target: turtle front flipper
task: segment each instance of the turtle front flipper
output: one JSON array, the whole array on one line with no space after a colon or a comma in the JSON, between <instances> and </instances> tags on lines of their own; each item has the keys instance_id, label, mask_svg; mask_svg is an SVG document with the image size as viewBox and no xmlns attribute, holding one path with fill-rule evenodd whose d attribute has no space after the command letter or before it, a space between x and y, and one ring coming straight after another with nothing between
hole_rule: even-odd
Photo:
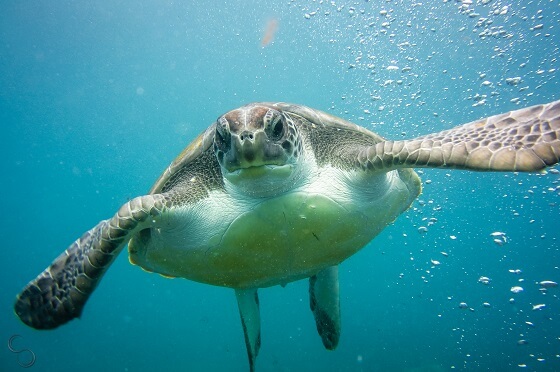
<instances>
[{"instance_id":1,"label":"turtle front flipper","mask_svg":"<svg viewBox=\"0 0 560 372\"><path fill-rule=\"evenodd\" d=\"M117 213L110 219L102 221L77 240L35 279L30 282L17 297L14 308L16 313L25 324L37 329L50 329L55 328L75 318L79 317L85 304L106 271L128 241L131 235L136 232L147 219L161 214L168 206L165 196L159 194L139 197L131 200L121 207Z\"/></svg>"},{"instance_id":2,"label":"turtle front flipper","mask_svg":"<svg viewBox=\"0 0 560 372\"><path fill-rule=\"evenodd\" d=\"M376 170L389 170L398 168L431 167L451 168L484 171L537 171L557 163L560 159L560 100L551 103L522 109L476 121L444 131L409 140L395 141L384 141L362 149L358 155L358 163L363 169Z\"/></svg>"},{"instance_id":3,"label":"turtle front flipper","mask_svg":"<svg viewBox=\"0 0 560 372\"><path fill-rule=\"evenodd\" d=\"M326 349L333 350L337 347L340 336L341 326L338 273L338 266L331 266L310 277L309 282L310 307L313 312L318 332Z\"/></svg>"},{"instance_id":4,"label":"turtle front flipper","mask_svg":"<svg viewBox=\"0 0 560 372\"><path fill-rule=\"evenodd\" d=\"M260 313L257 289L236 289L235 291L243 329L250 367L250 371L255 371L255 363L260 347L261 342L260 325Z\"/></svg>"}]
</instances>

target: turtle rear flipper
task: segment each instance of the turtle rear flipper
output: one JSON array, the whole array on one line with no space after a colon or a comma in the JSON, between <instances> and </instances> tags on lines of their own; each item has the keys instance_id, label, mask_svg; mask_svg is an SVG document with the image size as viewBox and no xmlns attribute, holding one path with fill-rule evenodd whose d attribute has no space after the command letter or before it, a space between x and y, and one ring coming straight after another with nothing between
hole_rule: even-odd
<instances>
[{"instance_id":1,"label":"turtle rear flipper","mask_svg":"<svg viewBox=\"0 0 560 372\"><path fill-rule=\"evenodd\" d=\"M148 195L133 199L124 205L120 209L111 219L102 221L77 240L35 279L30 282L17 297L14 309L19 318L26 324L37 329L50 329L55 328L81 315L84 305L111 264L131 237L149 217L155 217L161 213L167 208L166 199L163 195Z\"/></svg>"},{"instance_id":2,"label":"turtle rear flipper","mask_svg":"<svg viewBox=\"0 0 560 372\"><path fill-rule=\"evenodd\" d=\"M340 304L338 273L338 266L331 266L321 271L309 279L310 307L314 316L318 332L326 349L333 350L337 347L340 337L341 327Z\"/></svg>"},{"instance_id":3,"label":"turtle rear flipper","mask_svg":"<svg viewBox=\"0 0 560 372\"><path fill-rule=\"evenodd\" d=\"M257 289L236 289L235 291L244 334L250 369L251 372L255 371L255 362L260 349L261 342L260 321L260 312L258 294Z\"/></svg>"},{"instance_id":4,"label":"turtle rear flipper","mask_svg":"<svg viewBox=\"0 0 560 372\"><path fill-rule=\"evenodd\" d=\"M483 171L538 171L555 164L560 160L560 101L522 109L476 121L444 131L409 140L395 141L384 141L360 150L357 161L362 168L373 170L389 170L398 168L433 167L463 169Z\"/></svg>"}]
</instances>

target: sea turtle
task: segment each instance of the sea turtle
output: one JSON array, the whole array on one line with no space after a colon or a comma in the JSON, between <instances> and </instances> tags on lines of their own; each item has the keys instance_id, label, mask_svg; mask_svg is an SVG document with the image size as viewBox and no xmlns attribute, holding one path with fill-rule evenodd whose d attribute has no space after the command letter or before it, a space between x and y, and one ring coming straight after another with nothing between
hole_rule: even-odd
<instances>
[{"instance_id":1,"label":"sea turtle","mask_svg":"<svg viewBox=\"0 0 560 372\"><path fill-rule=\"evenodd\" d=\"M51 329L79 317L86 302L107 269L124 246L128 243L130 261L148 271L235 289L250 365L253 371L260 344L260 321L257 289L309 278L310 304L322 342L327 349L335 349L339 340L341 327L337 265L362 248L409 207L421 191L421 182L412 167L450 168L483 171L537 171L557 163L560 156L560 100L478 120L449 130L409 140L389 141L366 129L326 113L303 106L284 103L252 103L224 114L192 142L167 168L147 195L134 198L123 205L112 218L102 221L79 238L16 297L15 312L24 323L38 329Z\"/></svg>"}]
</instances>

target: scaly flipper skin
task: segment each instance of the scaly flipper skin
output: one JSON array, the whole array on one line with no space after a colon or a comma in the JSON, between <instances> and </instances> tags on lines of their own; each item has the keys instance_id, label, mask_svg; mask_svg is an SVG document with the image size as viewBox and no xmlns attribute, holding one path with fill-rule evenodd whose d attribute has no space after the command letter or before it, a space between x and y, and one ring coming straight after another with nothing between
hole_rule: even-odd
<instances>
[{"instance_id":1,"label":"scaly flipper skin","mask_svg":"<svg viewBox=\"0 0 560 372\"><path fill-rule=\"evenodd\" d=\"M30 282L16 298L15 312L24 323L36 329L50 329L55 328L75 318L79 317L85 304L106 271L128 241L130 237L148 218L157 216L168 207L166 198L162 195L148 195L133 199L124 205L120 209L111 219L102 221L92 229L84 234L77 240L35 279Z\"/></svg>"},{"instance_id":2,"label":"scaly flipper skin","mask_svg":"<svg viewBox=\"0 0 560 372\"><path fill-rule=\"evenodd\" d=\"M358 156L358 162L363 169L382 170L401 168L424 167L465 169L481 171L539 171L560 161L560 101L522 109L476 121L448 130L408 140L396 141L384 141L361 151Z\"/></svg>"}]
</instances>

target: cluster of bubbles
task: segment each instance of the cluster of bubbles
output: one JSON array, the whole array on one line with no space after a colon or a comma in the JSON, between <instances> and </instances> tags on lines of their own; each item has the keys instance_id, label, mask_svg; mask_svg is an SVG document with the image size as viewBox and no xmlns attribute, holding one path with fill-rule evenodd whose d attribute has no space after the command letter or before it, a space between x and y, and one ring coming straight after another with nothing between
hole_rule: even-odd
<instances>
[{"instance_id":1,"label":"cluster of bubbles","mask_svg":"<svg viewBox=\"0 0 560 372\"><path fill-rule=\"evenodd\" d=\"M372 126L387 124L398 128L403 126L403 135L407 135L411 125L421 126L430 123L445 122L458 108L488 106L503 106L507 101L524 106L539 94L539 89L557 79L560 50L551 36L554 29L554 16L525 6L521 3L512 4L501 1L456 1L430 2L391 0L380 2L359 2L351 3L319 0L303 4L293 1L293 5L309 23L310 36L318 42L330 44L340 68L353 88L340 94L340 101L332 101L332 108L340 112L342 106L352 120L369 122ZM553 45L545 54L530 50L526 47L538 39L545 39ZM448 100L447 109L441 107L441 100ZM458 13L463 17L454 17Z\"/></svg>"}]
</instances>

